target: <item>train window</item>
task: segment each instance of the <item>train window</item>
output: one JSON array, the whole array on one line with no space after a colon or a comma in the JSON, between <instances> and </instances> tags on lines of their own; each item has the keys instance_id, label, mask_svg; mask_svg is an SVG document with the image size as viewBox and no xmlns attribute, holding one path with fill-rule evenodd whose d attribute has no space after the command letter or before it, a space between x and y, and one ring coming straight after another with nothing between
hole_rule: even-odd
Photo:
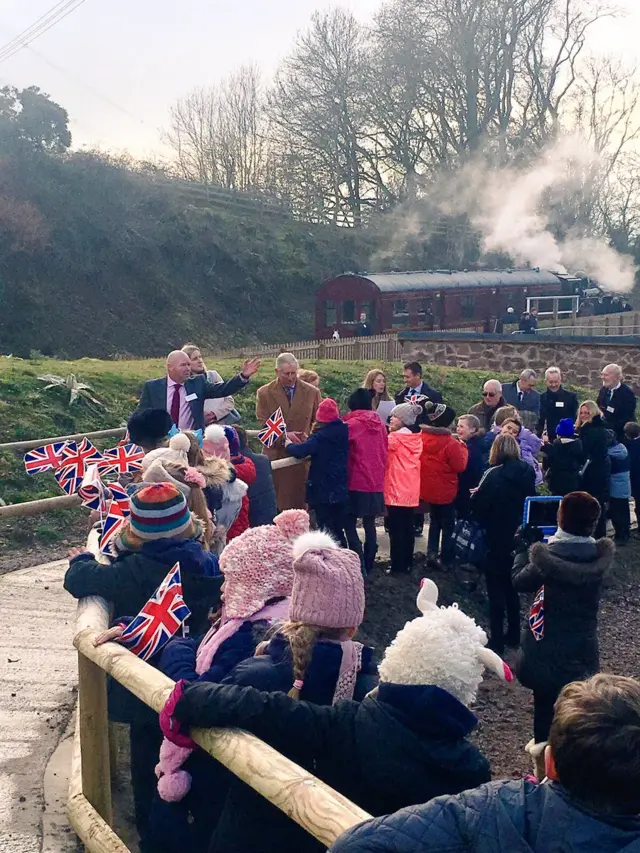
<instances>
[{"instance_id":1,"label":"train window","mask_svg":"<svg viewBox=\"0 0 640 853\"><path fill-rule=\"evenodd\" d=\"M475 295L460 295L461 315L463 319L473 319L475 316Z\"/></svg>"},{"instance_id":2,"label":"train window","mask_svg":"<svg viewBox=\"0 0 640 853\"><path fill-rule=\"evenodd\" d=\"M337 309L336 302L332 300L326 300L324 303L324 323L325 327L334 327L337 323Z\"/></svg>"},{"instance_id":3,"label":"train window","mask_svg":"<svg viewBox=\"0 0 640 853\"><path fill-rule=\"evenodd\" d=\"M368 302L363 302L360 306L360 314L365 314L368 321L371 321L374 317L374 312L373 310L375 306Z\"/></svg>"},{"instance_id":4,"label":"train window","mask_svg":"<svg viewBox=\"0 0 640 853\"><path fill-rule=\"evenodd\" d=\"M398 299L394 301L393 310L393 325L396 326L409 324L409 307L408 300Z\"/></svg>"},{"instance_id":5,"label":"train window","mask_svg":"<svg viewBox=\"0 0 640 853\"><path fill-rule=\"evenodd\" d=\"M356 323L355 308L355 300L345 300L342 304L342 323Z\"/></svg>"}]
</instances>

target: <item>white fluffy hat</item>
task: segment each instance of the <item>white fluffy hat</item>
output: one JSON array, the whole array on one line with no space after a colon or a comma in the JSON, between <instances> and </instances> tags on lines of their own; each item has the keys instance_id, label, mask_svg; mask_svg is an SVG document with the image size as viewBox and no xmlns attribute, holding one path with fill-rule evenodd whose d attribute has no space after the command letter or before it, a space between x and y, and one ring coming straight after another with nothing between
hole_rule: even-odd
<instances>
[{"instance_id":1,"label":"white fluffy hat","mask_svg":"<svg viewBox=\"0 0 640 853\"><path fill-rule=\"evenodd\" d=\"M446 607L437 607L438 587L429 579L423 579L417 599L417 606L423 615L407 623L386 650L379 671L381 681L410 685L433 685L445 690L467 706L474 701L485 669L493 670L503 681L513 681L513 675L507 664L497 655L486 647L487 635L472 618L462 612L456 604Z\"/></svg>"},{"instance_id":2,"label":"white fluffy hat","mask_svg":"<svg viewBox=\"0 0 640 853\"><path fill-rule=\"evenodd\" d=\"M161 459L164 461L174 461L188 466L188 455L191 445L188 437L183 433L178 433L170 439L168 446L155 449L146 454L142 461L142 468L145 472L156 460Z\"/></svg>"}]
</instances>

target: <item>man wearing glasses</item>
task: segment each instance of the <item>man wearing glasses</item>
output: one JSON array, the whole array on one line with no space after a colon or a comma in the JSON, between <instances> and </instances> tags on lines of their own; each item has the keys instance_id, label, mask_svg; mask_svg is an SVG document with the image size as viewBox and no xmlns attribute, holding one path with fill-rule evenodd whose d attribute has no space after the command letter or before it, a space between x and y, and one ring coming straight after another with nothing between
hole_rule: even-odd
<instances>
[{"instance_id":1,"label":"man wearing glasses","mask_svg":"<svg viewBox=\"0 0 640 853\"><path fill-rule=\"evenodd\" d=\"M474 415L479 418L481 425L486 431L490 430L496 413L499 408L506 404L502 395L502 386L500 380L492 379L485 382L483 389L483 401L470 408L469 413Z\"/></svg>"}]
</instances>

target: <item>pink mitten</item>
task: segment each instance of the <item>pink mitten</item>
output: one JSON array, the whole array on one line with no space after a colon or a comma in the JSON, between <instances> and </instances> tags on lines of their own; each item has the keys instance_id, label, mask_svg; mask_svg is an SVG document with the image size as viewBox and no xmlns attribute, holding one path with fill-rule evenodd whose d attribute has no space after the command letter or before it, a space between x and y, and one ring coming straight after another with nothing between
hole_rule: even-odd
<instances>
[{"instance_id":1,"label":"pink mitten","mask_svg":"<svg viewBox=\"0 0 640 853\"><path fill-rule=\"evenodd\" d=\"M162 799L167 802L177 802L183 799L190 790L192 778L188 772L180 768L190 755L192 750L177 746L165 738L161 746L158 764L154 770L158 778L157 789Z\"/></svg>"},{"instance_id":2,"label":"pink mitten","mask_svg":"<svg viewBox=\"0 0 640 853\"><path fill-rule=\"evenodd\" d=\"M191 738L180 731L181 726L178 720L173 716L175 708L183 693L185 687L190 683L183 679L176 683L159 716L160 727L165 737L172 743L180 747L192 750L198 746Z\"/></svg>"}]
</instances>

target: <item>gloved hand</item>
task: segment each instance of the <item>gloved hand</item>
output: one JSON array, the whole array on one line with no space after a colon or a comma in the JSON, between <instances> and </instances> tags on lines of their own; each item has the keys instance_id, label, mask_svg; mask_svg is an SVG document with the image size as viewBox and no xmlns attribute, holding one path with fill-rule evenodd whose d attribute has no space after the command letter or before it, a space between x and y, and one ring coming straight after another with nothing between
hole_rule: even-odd
<instances>
[{"instance_id":1,"label":"gloved hand","mask_svg":"<svg viewBox=\"0 0 640 853\"><path fill-rule=\"evenodd\" d=\"M514 550L516 554L526 551L536 542L544 541L544 535L541 529L533 525L529 525L521 526L516 533L514 539Z\"/></svg>"},{"instance_id":2,"label":"gloved hand","mask_svg":"<svg viewBox=\"0 0 640 853\"><path fill-rule=\"evenodd\" d=\"M174 716L175 707L182 696L185 688L190 683L184 679L180 679L176 684L159 715L159 721L161 729L165 737L171 742L177 746L187 749L196 749L197 745L189 736L181 732L181 724Z\"/></svg>"}]
</instances>

